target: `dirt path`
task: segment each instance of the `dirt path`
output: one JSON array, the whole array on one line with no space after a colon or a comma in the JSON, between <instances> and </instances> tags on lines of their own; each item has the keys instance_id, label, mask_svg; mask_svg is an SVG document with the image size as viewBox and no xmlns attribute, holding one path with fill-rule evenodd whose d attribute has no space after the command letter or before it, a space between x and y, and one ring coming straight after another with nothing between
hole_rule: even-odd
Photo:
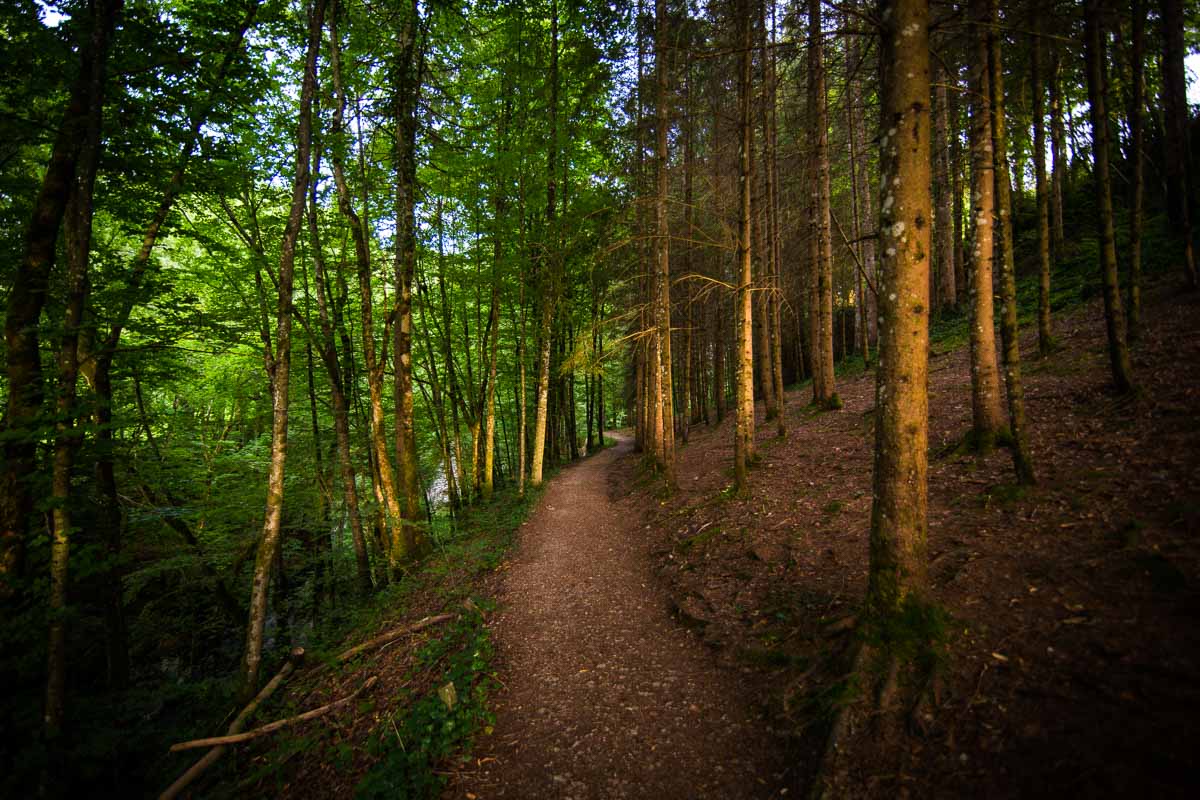
<instances>
[{"instance_id":1,"label":"dirt path","mask_svg":"<svg viewBox=\"0 0 1200 800\"><path fill-rule=\"evenodd\" d=\"M491 624L497 641L501 681L494 734L477 741L478 770L457 775L447 796L489 798L742 798L778 796L786 780L786 761L759 711L750 707L737 674L718 667L710 651L670 616L669 601L652 573L649 540L637 521L643 517L626 497L632 472L628 461L632 442L622 437L617 446L564 470L550 483L537 511L522 529L520 541L500 594L500 608Z\"/></svg>"}]
</instances>

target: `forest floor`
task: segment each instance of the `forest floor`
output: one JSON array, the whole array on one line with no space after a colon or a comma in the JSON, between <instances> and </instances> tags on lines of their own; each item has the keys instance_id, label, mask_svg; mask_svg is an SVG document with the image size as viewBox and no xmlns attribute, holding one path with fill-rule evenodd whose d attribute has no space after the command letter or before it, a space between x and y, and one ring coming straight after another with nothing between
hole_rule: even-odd
<instances>
[{"instance_id":1,"label":"forest floor","mask_svg":"<svg viewBox=\"0 0 1200 800\"><path fill-rule=\"evenodd\" d=\"M737 672L718 668L712 653L672 617L669 598L653 573L652 537L641 522L643 496L629 493L636 466L629 438L619 437L617 446L564 470L549 485L538 509L521 529L518 550L506 567L497 613L488 623L497 642L501 686L496 698L495 733L476 742L475 765L459 773L445 796L473 798L745 798L773 796L787 783L788 761L761 708L755 711Z\"/></svg>"},{"instance_id":2,"label":"forest floor","mask_svg":"<svg viewBox=\"0 0 1200 800\"><path fill-rule=\"evenodd\" d=\"M672 492L642 469L628 439L555 475L526 523L441 554L401 612L410 621L476 600L485 612L406 638L319 682L301 681L287 693L286 707L298 710L349 694L371 674L379 681L357 704L239 756L240 793L286 796L427 796L444 782L444 798L734 798L802 795L811 783L844 682L835 656L852 639L848 625L865 592L871 490L873 374L839 379L843 410L820 413L809 407L806 387L788 394L786 439L760 416L750 497L732 494L732 423L694 427L679 456L677 486ZM1200 695L1200 295L1181 296L1164 282L1146 292L1145 327L1133 358L1145 394L1132 402L1111 395L1100 300L1096 297L1055 317L1060 349L1039 359L1032 333L1024 337L1026 389L1037 487L1015 487L1008 451L972 456L959 446L970 424L969 356L963 343L937 342L930 366L930 556L933 599L946 611L934 703L915 714L902 739L856 753L853 795L881 797L1152 796L1195 796L1200 777L1193 768ZM458 685L458 704L443 705L437 690L450 678Z\"/></svg>"},{"instance_id":3,"label":"forest floor","mask_svg":"<svg viewBox=\"0 0 1200 800\"><path fill-rule=\"evenodd\" d=\"M1144 331L1132 354L1145 395L1131 402L1112 396L1100 298L1070 309L1054 319L1060 350L1038 359L1035 333L1023 336L1024 370L1037 487L1018 488L1007 449L980 458L958 447L971 422L968 348L935 349L930 366L930 557L934 599L948 614L934 706L914 716L904 741L858 754L855 796L1196 796L1195 743L1200 727L1200 336L1200 296L1180 294L1166 281L1147 292ZM754 670L744 683L770 712L774 730L795 732L789 745L801 788L814 778L841 674L828 666L866 589L873 447L874 376L839 380L843 410L820 414L809 405L808 389L788 394L786 439L759 415L757 441L762 463L751 473L752 496L742 500L731 495L732 418L715 427L696 426L681 453L675 493L654 486L641 491L660 580L668 586L679 614L730 668Z\"/></svg>"}]
</instances>

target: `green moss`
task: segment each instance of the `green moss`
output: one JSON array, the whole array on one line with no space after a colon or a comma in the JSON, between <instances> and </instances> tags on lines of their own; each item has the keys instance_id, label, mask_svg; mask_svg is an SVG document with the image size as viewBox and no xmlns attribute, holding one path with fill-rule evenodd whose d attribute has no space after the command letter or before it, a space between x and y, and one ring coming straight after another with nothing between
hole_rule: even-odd
<instances>
[{"instance_id":1,"label":"green moss","mask_svg":"<svg viewBox=\"0 0 1200 800\"><path fill-rule=\"evenodd\" d=\"M893 614L874 613L869 616L859 630L865 643L905 665L911 665L923 670L933 670L942 665L946 659L953 623L951 615L937 603L910 595Z\"/></svg>"}]
</instances>

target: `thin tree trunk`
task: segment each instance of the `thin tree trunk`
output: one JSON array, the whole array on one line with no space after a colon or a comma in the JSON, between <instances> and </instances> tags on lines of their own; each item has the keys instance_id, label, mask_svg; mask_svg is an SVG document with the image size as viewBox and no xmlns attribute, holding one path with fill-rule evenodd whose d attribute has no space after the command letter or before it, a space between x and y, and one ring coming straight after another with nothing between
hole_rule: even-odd
<instances>
[{"instance_id":1,"label":"thin tree trunk","mask_svg":"<svg viewBox=\"0 0 1200 800\"><path fill-rule=\"evenodd\" d=\"M307 52L301 90L295 169L289 214L283 236L278 274L278 303L276 319L276 351L269 360L273 407L271 452L263 530L258 547L253 576L242 675L242 696L248 700L257 692L271 571L279 549L283 507L290 377L292 306L295 250L306 202L312 133L312 108L315 91L317 62L326 5L325 0L316 0L309 22Z\"/></svg>"},{"instance_id":2,"label":"thin tree trunk","mask_svg":"<svg viewBox=\"0 0 1200 800\"><path fill-rule=\"evenodd\" d=\"M1141 244L1143 224L1144 186L1144 143L1145 113L1144 44L1145 18L1143 0L1132 0L1131 17L1132 27L1131 58L1131 99L1130 117L1132 173L1132 206L1130 210L1130 263L1128 321L1129 338L1134 341L1139 337L1141 325L1141 294L1142 272Z\"/></svg>"},{"instance_id":3,"label":"thin tree trunk","mask_svg":"<svg viewBox=\"0 0 1200 800\"><path fill-rule=\"evenodd\" d=\"M1111 368L1115 387L1122 394L1135 393L1137 389L1128 348L1117 269L1111 185L1109 173L1109 141L1106 96L1105 51L1101 17L1102 7L1099 0L1089 0L1085 13L1087 81L1092 128L1094 171L1098 201L1098 223L1100 243L1100 267L1104 290L1105 319Z\"/></svg>"},{"instance_id":4,"label":"thin tree trunk","mask_svg":"<svg viewBox=\"0 0 1200 800\"><path fill-rule=\"evenodd\" d=\"M1003 427L994 328L993 285L995 199L994 158L991 125L991 102L988 37L989 15L988 0L971 0L971 33L974 43L974 62L972 66L971 152L972 170L973 265L970 278L973 438L975 447L982 452L990 451Z\"/></svg>"},{"instance_id":5,"label":"thin tree trunk","mask_svg":"<svg viewBox=\"0 0 1200 800\"><path fill-rule=\"evenodd\" d=\"M1190 149L1188 139L1190 116L1187 94L1184 0L1161 0L1161 21L1163 32L1163 53L1162 58L1165 140L1165 160L1167 172L1169 218L1182 244L1182 264L1186 285L1190 289L1197 289L1198 282L1193 245L1191 213L1191 198Z\"/></svg>"},{"instance_id":6,"label":"thin tree trunk","mask_svg":"<svg viewBox=\"0 0 1200 800\"><path fill-rule=\"evenodd\" d=\"M949 107L947 85L948 75L944 69L940 70L936 94L937 107L934 122L934 142L936 173L935 180L937 203L935 214L935 226L937 262L938 300L939 309L952 309L956 306L957 298L955 267L955 246L953 222L953 201L950 176Z\"/></svg>"},{"instance_id":7,"label":"thin tree trunk","mask_svg":"<svg viewBox=\"0 0 1200 800\"><path fill-rule=\"evenodd\" d=\"M815 272L817 298L817 324L815 337L814 384L818 391L813 400L825 408L836 408L840 406L835 387L833 337L833 273L831 213L831 181L828 142L827 102L823 50L823 35L821 13L821 0L808 0L809 18L809 87L810 140L813 156L816 203L815 233L817 237L817 264Z\"/></svg>"},{"instance_id":8,"label":"thin tree trunk","mask_svg":"<svg viewBox=\"0 0 1200 800\"><path fill-rule=\"evenodd\" d=\"M666 9L666 0L655 0L656 141L656 184L655 203L657 298L658 339L660 343L660 359L659 363L662 405L662 466L668 486L674 482L675 459L674 444L674 391L672 371L670 273L670 233L667 210L668 180L668 88L667 37L669 32Z\"/></svg>"},{"instance_id":9,"label":"thin tree trunk","mask_svg":"<svg viewBox=\"0 0 1200 800\"><path fill-rule=\"evenodd\" d=\"M991 120L993 141L998 233L1001 255L999 259L1001 302L1001 321L1002 353L1011 432L1011 449L1018 484L1028 485L1035 482L1027 432L1024 393L1021 375L1020 350L1012 227L1013 223L1010 176L1009 172L1000 24L997 0L990 0L990 16L992 24L988 38L989 67L991 72Z\"/></svg>"},{"instance_id":10,"label":"thin tree trunk","mask_svg":"<svg viewBox=\"0 0 1200 800\"><path fill-rule=\"evenodd\" d=\"M752 160L751 156L753 128L751 113L752 78L751 21L747 0L739 0L739 19L741 51L738 86L739 120L739 210L737 304L737 396L735 446L735 483L737 491L744 494L749 491L748 470L754 456L753 335L752 305L751 204Z\"/></svg>"},{"instance_id":11,"label":"thin tree trunk","mask_svg":"<svg viewBox=\"0 0 1200 800\"><path fill-rule=\"evenodd\" d=\"M1039 273L1038 327L1039 351L1043 357L1048 355L1053 348L1050 301L1051 278L1050 201L1045 162L1045 125L1043 63L1043 47L1040 31L1036 29L1040 23L1035 19L1035 32L1031 41L1032 53L1031 76L1034 150L1033 157L1035 172L1035 189L1037 205L1037 230Z\"/></svg>"},{"instance_id":12,"label":"thin tree trunk","mask_svg":"<svg viewBox=\"0 0 1200 800\"><path fill-rule=\"evenodd\" d=\"M542 259L543 265L537 395L534 437L530 482L535 488L542 485L549 406L549 391L552 324L558 291L558 261L561 254L555 253ZM550 127L547 176L547 204L546 209L548 229L552 232L556 229L556 182L558 102L558 0L552 0L551 18L550 96L549 113Z\"/></svg>"},{"instance_id":13,"label":"thin tree trunk","mask_svg":"<svg viewBox=\"0 0 1200 800\"><path fill-rule=\"evenodd\" d=\"M1051 229L1054 259L1057 264L1065 258L1064 207L1064 174L1068 168L1065 151L1065 137L1062 101L1060 86L1061 69L1060 56L1060 44L1055 40L1051 40L1051 61L1048 88L1049 93L1051 148Z\"/></svg>"}]
</instances>

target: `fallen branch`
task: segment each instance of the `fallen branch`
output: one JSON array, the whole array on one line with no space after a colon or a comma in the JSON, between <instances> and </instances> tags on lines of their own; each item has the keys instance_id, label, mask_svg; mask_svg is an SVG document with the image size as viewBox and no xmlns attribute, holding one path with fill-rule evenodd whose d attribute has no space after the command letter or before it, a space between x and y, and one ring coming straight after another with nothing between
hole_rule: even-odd
<instances>
[{"instance_id":1,"label":"fallen branch","mask_svg":"<svg viewBox=\"0 0 1200 800\"><path fill-rule=\"evenodd\" d=\"M340 664L350 660L362 653L382 646L406 634L417 632L425 628L453 619L458 615L450 613L424 618L411 625L390 630L343 652L336 657L335 662Z\"/></svg>"},{"instance_id":2,"label":"fallen branch","mask_svg":"<svg viewBox=\"0 0 1200 800\"><path fill-rule=\"evenodd\" d=\"M175 744L170 747L170 752L207 747L231 745L254 739L291 725L318 718L349 703L373 686L378 680L378 676L372 676L356 690L343 698L295 716L276 721L244 733L234 733L223 736L189 741Z\"/></svg>"},{"instance_id":3,"label":"fallen branch","mask_svg":"<svg viewBox=\"0 0 1200 800\"><path fill-rule=\"evenodd\" d=\"M304 648L295 648L290 655L289 660L248 705L244 707L227 729L227 734L232 735L240 732L260 705L266 701L291 674L304 659ZM171 800L176 797L193 781L221 757L226 749L223 745L213 748L184 773L159 796L159 800Z\"/></svg>"}]
</instances>

